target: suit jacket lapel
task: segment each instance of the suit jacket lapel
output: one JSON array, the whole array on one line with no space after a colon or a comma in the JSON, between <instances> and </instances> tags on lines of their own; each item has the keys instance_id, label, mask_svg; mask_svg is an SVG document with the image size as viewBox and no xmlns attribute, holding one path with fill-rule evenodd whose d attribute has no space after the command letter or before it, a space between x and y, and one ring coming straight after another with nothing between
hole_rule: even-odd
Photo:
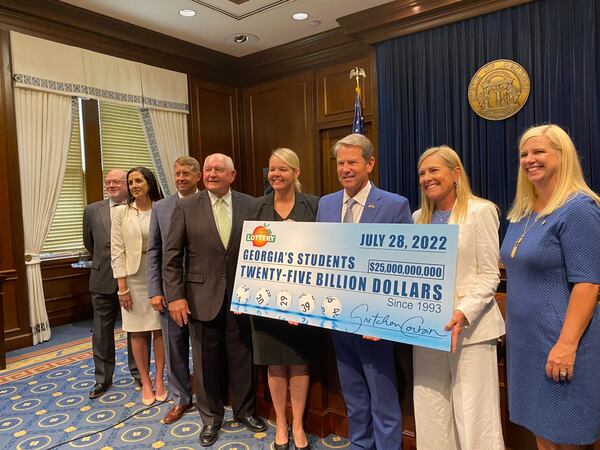
<instances>
[{"instance_id":1,"label":"suit jacket lapel","mask_svg":"<svg viewBox=\"0 0 600 450\"><path fill-rule=\"evenodd\" d=\"M232 243L237 239L239 242L239 235L243 226L243 222L245 218L240 215L240 207L241 209L239 194L232 190L232 223L230 237L227 248L231 247Z\"/></svg>"},{"instance_id":2,"label":"suit jacket lapel","mask_svg":"<svg viewBox=\"0 0 600 450\"><path fill-rule=\"evenodd\" d=\"M378 189L374 186L372 186L366 201L361 217L360 223L373 223L377 214L378 210L380 206L380 202L381 196Z\"/></svg>"},{"instance_id":3,"label":"suit jacket lapel","mask_svg":"<svg viewBox=\"0 0 600 450\"><path fill-rule=\"evenodd\" d=\"M211 199L207 191L204 190L199 193L198 198L199 203L200 201L200 210L202 210L206 219L206 223L210 231L217 240L221 242L216 223L212 207ZM202 221L202 218L197 219Z\"/></svg>"},{"instance_id":4,"label":"suit jacket lapel","mask_svg":"<svg viewBox=\"0 0 600 450\"><path fill-rule=\"evenodd\" d=\"M341 217L343 203L344 199L344 191L343 189L341 190L336 192L335 194L337 197L333 203L333 208L331 213L334 220L332 221L337 222L342 222L342 215Z\"/></svg>"},{"instance_id":5,"label":"suit jacket lapel","mask_svg":"<svg viewBox=\"0 0 600 450\"><path fill-rule=\"evenodd\" d=\"M107 199L100 204L99 212L101 221L105 229L107 237L110 239L111 232L111 209L109 200Z\"/></svg>"}]
</instances>

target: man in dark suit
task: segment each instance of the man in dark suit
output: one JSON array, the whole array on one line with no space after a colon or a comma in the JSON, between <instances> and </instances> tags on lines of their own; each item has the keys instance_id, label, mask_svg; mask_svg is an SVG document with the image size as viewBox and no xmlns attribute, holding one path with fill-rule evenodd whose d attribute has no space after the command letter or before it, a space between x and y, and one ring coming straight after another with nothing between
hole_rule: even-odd
<instances>
[{"instance_id":1,"label":"man in dark suit","mask_svg":"<svg viewBox=\"0 0 600 450\"><path fill-rule=\"evenodd\" d=\"M340 382L347 408L351 449L390 450L402 448L402 422L397 387L393 346L391 342L370 337L340 332L332 332L331 337L334 345ZM408 202L404 197L381 190L371 184L368 177L375 163L373 145L364 135L352 134L337 142L333 149L337 162L337 172L339 181L343 189L320 199L317 215L317 222L372 223L412 223L410 208Z\"/></svg>"},{"instance_id":2,"label":"man in dark suit","mask_svg":"<svg viewBox=\"0 0 600 450\"><path fill-rule=\"evenodd\" d=\"M124 202L127 196L126 172L122 170L111 170L105 178L105 187L109 199L96 202L85 207L83 218L83 239L85 247L92 256L92 262L89 283L93 307L93 334L92 345L94 364L95 384L88 395L92 400L102 395L112 383L115 364L115 352L114 329L115 323L120 311L120 307L117 292L117 284L112 272L110 240L111 230L111 219L114 207ZM139 385L141 384L138 370L134 360L128 334L127 338L128 352L128 361L130 372Z\"/></svg>"},{"instance_id":3,"label":"man in dark suit","mask_svg":"<svg viewBox=\"0 0 600 450\"><path fill-rule=\"evenodd\" d=\"M231 158L222 154L212 154L205 159L203 167L203 181L205 190L180 200L174 209L170 228L165 249L164 279L169 310L174 321L182 327L189 322L191 338L196 391L196 404L203 422L200 438L201 446L209 446L216 442L224 414L223 395L226 390L223 382L228 378L234 417L252 431L264 431L266 427L263 421L255 416L255 398L253 378L252 353L249 319L246 315L235 315L229 310L236 269L243 221L251 212L253 197L230 190L236 174ZM229 370L225 373L225 361Z\"/></svg>"},{"instance_id":4,"label":"man in dark suit","mask_svg":"<svg viewBox=\"0 0 600 450\"><path fill-rule=\"evenodd\" d=\"M147 258L147 273L148 295L153 308L161 313L160 319L165 347L169 388L173 396L173 406L162 421L166 424L170 424L180 419L185 412L192 407L192 396L191 381L189 371L189 331L187 325L179 326L170 316L165 298L163 282L163 254L171 222L172 213L178 200L198 192L197 184L200 179L200 167L197 159L187 156L181 156L174 163L174 174L177 192L157 202L153 205L149 232Z\"/></svg>"}]
</instances>

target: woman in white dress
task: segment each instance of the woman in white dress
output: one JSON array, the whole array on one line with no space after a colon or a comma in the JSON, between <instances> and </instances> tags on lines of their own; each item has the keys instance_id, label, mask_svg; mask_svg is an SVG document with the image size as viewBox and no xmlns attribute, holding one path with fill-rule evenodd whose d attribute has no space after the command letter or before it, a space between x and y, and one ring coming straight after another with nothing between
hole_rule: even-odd
<instances>
[{"instance_id":1,"label":"woman in white dress","mask_svg":"<svg viewBox=\"0 0 600 450\"><path fill-rule=\"evenodd\" d=\"M117 206L112 220L111 237L111 258L113 274L118 284L118 293L122 316L122 329L131 334L131 344L135 361L139 370L142 383L142 403L149 406L156 401L165 401L168 395L163 379L165 363L165 353L159 319L159 313L152 308L147 294L146 257L148 235L152 204L161 198L157 182L151 171L144 167L137 167L130 170L127 175L128 193L127 204ZM149 352L147 342L147 333L151 331L156 365L155 392L149 374Z\"/></svg>"}]
</instances>

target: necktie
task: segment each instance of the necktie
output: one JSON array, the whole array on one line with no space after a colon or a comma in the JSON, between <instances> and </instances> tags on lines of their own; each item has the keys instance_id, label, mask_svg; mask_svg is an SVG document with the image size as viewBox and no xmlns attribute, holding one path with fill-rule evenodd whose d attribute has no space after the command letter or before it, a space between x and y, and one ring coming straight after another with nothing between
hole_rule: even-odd
<instances>
[{"instance_id":1,"label":"necktie","mask_svg":"<svg viewBox=\"0 0 600 450\"><path fill-rule=\"evenodd\" d=\"M352 210L353 206L357 203L353 198L349 198L347 201L347 208L345 214L344 213L343 223L354 223L354 218Z\"/></svg>"},{"instance_id":2,"label":"necktie","mask_svg":"<svg viewBox=\"0 0 600 450\"><path fill-rule=\"evenodd\" d=\"M227 207L225 200L221 196L217 201L215 205L215 216L217 228L219 234L223 244L225 248L227 248L230 236L231 230L231 221L228 214Z\"/></svg>"}]
</instances>

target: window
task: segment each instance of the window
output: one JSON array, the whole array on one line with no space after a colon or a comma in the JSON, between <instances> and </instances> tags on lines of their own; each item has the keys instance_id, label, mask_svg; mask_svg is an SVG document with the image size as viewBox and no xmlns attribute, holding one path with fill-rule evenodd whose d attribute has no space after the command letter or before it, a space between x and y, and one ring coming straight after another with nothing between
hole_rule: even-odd
<instances>
[{"instance_id":1,"label":"window","mask_svg":"<svg viewBox=\"0 0 600 450\"><path fill-rule=\"evenodd\" d=\"M49 232L42 248L42 253L51 253L74 252L80 251L83 247L82 234L82 221L75 218L82 218L85 204L83 168L82 161L81 128L79 101L73 117L73 124L67 160L67 165L58 203Z\"/></svg>"},{"instance_id":2,"label":"window","mask_svg":"<svg viewBox=\"0 0 600 450\"><path fill-rule=\"evenodd\" d=\"M144 166L155 172L148 148L142 122L138 108L134 106L108 103L100 101L99 106L100 133L102 152L102 168L103 178L110 170L117 169L127 170L137 166Z\"/></svg>"},{"instance_id":3,"label":"window","mask_svg":"<svg viewBox=\"0 0 600 450\"><path fill-rule=\"evenodd\" d=\"M46 257L55 257L75 254L84 250L82 239L82 218L87 196L91 202L106 197L103 187L103 179L110 170L118 168L125 170L138 166L144 166L155 172L138 107L92 100L97 108L97 115L81 121L82 100L79 99L69 148L66 171L57 207L49 233L44 243L42 251ZM101 167L102 175L90 185L90 181L86 179L87 174L86 167ZM85 144L88 134L95 134L96 148L87 148ZM95 192L86 196L86 186Z\"/></svg>"}]
</instances>

